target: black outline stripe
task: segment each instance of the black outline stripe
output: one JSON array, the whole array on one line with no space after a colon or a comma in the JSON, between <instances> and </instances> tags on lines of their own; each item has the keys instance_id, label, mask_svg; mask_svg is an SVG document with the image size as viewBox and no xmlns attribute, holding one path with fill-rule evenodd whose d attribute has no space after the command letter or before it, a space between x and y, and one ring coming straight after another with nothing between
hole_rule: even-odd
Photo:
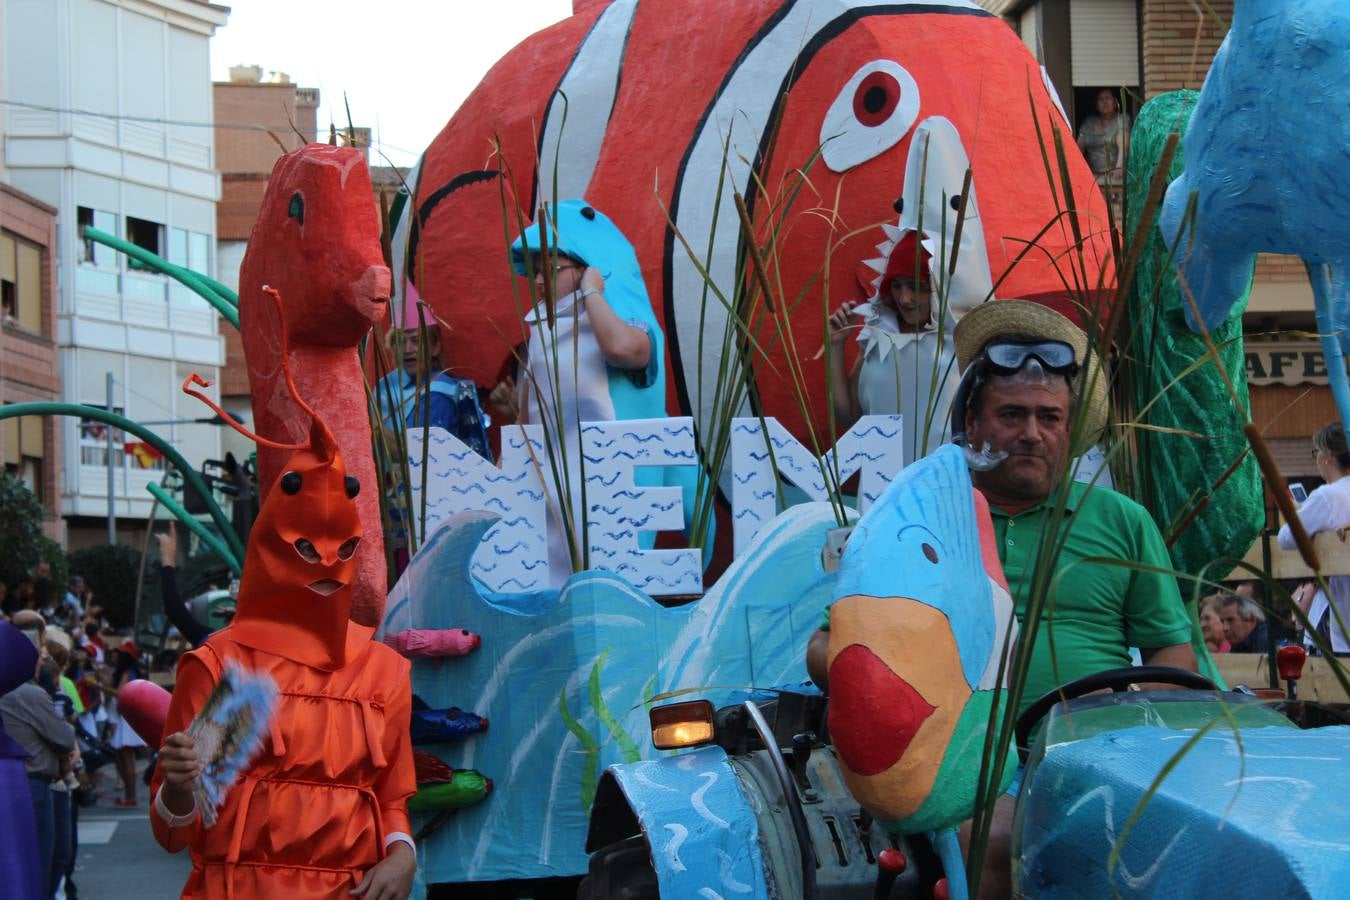
<instances>
[{"instance_id":1,"label":"black outline stripe","mask_svg":"<svg viewBox=\"0 0 1350 900\"><path fill-rule=\"evenodd\" d=\"M490 181L498 177L499 173L494 170L471 170L459 174L433 192L417 209L416 215L410 221L407 249L404 262L405 274L409 282L415 284L414 273L414 266L420 241L421 231L436 206L453 192L470 185ZM419 168L419 182L421 172Z\"/></svg>"}]
</instances>

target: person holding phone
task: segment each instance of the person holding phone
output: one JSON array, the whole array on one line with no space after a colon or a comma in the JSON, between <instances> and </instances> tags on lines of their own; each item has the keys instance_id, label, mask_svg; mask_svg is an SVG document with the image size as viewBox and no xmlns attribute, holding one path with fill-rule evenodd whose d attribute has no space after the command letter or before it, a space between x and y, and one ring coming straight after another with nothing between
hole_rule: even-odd
<instances>
[{"instance_id":1,"label":"person holding phone","mask_svg":"<svg viewBox=\"0 0 1350 900\"><path fill-rule=\"evenodd\" d=\"M1299 518L1310 535L1327 531L1337 532L1343 541L1350 524L1350 477L1350 446L1341 422L1332 422L1320 429L1313 437L1312 454L1318 473L1326 483L1314 490L1299 507ZM1342 627L1350 628L1350 575L1334 575L1327 578L1329 595L1312 582L1305 582L1294 592L1294 599L1301 607L1313 629L1337 656L1350 655L1350 637ZM1295 544L1290 526L1286 523L1277 535L1280 549L1293 550ZM1305 643L1315 647L1311 635L1305 635Z\"/></svg>"}]
</instances>

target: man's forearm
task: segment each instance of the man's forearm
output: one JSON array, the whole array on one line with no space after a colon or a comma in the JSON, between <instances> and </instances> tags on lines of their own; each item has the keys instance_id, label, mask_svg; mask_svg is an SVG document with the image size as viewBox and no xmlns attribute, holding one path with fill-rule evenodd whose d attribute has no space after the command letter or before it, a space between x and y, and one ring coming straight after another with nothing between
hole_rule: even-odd
<instances>
[{"instance_id":1,"label":"man's forearm","mask_svg":"<svg viewBox=\"0 0 1350 900\"><path fill-rule=\"evenodd\" d=\"M1193 672L1197 671L1198 663L1194 650L1189 642L1158 648L1145 649L1141 647L1141 657L1146 665L1173 667Z\"/></svg>"},{"instance_id":2,"label":"man's forearm","mask_svg":"<svg viewBox=\"0 0 1350 900\"><path fill-rule=\"evenodd\" d=\"M829 632L821 629L813 633L808 643L806 654L806 666L811 680L824 692L828 693L828 654Z\"/></svg>"}]
</instances>

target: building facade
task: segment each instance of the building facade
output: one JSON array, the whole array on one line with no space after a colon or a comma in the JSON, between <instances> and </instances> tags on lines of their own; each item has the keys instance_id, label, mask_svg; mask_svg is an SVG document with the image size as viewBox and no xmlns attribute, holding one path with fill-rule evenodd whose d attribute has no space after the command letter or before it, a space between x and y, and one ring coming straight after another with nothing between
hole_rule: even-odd
<instances>
[{"instance_id":1,"label":"building facade","mask_svg":"<svg viewBox=\"0 0 1350 900\"><path fill-rule=\"evenodd\" d=\"M56 243L56 209L0 181L0 404L59 400L61 396L60 359L55 337L57 318L54 248ZM63 536L61 513L61 458L58 440L61 423L52 417L9 418L0 423L0 458L6 471L23 481L43 505L45 533L59 542Z\"/></svg>"},{"instance_id":2,"label":"building facade","mask_svg":"<svg viewBox=\"0 0 1350 900\"><path fill-rule=\"evenodd\" d=\"M1035 54L1057 90L1076 131L1091 113L1096 93L1106 87L1126 99L1126 112L1133 115L1147 99L1177 89L1200 90L1233 15L1233 0L1210 0L1202 5L1191 0L978 0L984 7L1002 16ZM1252 419L1261 428L1285 476L1299 481L1317 478L1309 450L1311 434L1338 416L1319 357L1306 339L1289 332L1315 332L1312 292L1301 260L1273 253L1259 255L1252 292L1244 317Z\"/></svg>"},{"instance_id":3,"label":"building facade","mask_svg":"<svg viewBox=\"0 0 1350 900\"><path fill-rule=\"evenodd\" d=\"M215 275L216 205L221 189L213 158L209 39L225 22L229 9L196 0L3 0L6 104L3 111L5 168L10 184L56 209L55 263L57 290L56 336L65 400L108 408L154 426L195 466L221 455L218 427L183 422L208 415L202 405L180 393L179 384L192 372L212 380L226 357L214 310L188 290L83 235L89 225L207 275ZM153 503L145 485L163 477L165 464L129 435L114 434L110 453L107 434L97 422L59 421L60 491L71 546L106 540L106 516L113 511L129 528L149 514Z\"/></svg>"}]
</instances>

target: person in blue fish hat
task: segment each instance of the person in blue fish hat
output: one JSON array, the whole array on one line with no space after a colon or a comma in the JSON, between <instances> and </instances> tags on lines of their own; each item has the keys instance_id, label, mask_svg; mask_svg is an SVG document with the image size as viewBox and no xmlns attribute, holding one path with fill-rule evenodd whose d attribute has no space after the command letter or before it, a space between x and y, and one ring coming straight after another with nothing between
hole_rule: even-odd
<instances>
[{"instance_id":1,"label":"person in blue fish hat","mask_svg":"<svg viewBox=\"0 0 1350 900\"><path fill-rule=\"evenodd\" d=\"M536 221L510 245L515 274L534 278L533 301L524 318L530 337L517 356L517 376L504 378L489 399L508 422L542 424L554 446L561 441L567 469L576 470L581 423L666 417L666 383L663 333L657 321L634 249L618 227L606 216L581 198L552 205L543 228ZM674 485L683 489L686 528L693 512L696 475L694 469L640 467L633 473L637 485ZM563 531L557 527L557 514L550 513L550 582L557 587L572 573L572 564ZM569 478L572 510L580 511L579 478ZM652 545L651 534L639 536L643 547ZM545 482L554 480L545 463Z\"/></svg>"}]
</instances>

